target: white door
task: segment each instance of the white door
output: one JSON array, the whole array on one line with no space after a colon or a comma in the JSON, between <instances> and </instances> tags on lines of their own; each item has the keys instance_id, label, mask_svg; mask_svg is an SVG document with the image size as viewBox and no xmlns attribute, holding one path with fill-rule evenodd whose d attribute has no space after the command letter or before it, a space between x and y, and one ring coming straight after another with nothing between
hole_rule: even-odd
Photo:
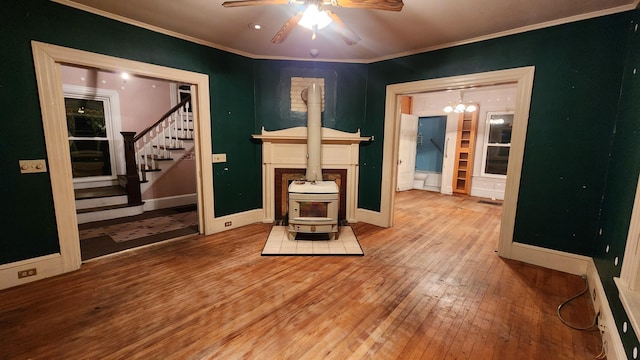
<instances>
[{"instance_id":1,"label":"white door","mask_svg":"<svg viewBox=\"0 0 640 360\"><path fill-rule=\"evenodd\" d=\"M418 121L418 115L401 114L400 132L398 158L397 191L405 191L413 188L414 175L415 171L415 165L417 141Z\"/></svg>"}]
</instances>

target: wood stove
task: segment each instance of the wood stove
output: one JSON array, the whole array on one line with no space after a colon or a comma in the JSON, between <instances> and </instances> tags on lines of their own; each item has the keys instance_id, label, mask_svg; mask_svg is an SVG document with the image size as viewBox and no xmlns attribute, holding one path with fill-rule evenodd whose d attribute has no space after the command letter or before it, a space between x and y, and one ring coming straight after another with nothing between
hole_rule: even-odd
<instances>
[{"instance_id":1,"label":"wood stove","mask_svg":"<svg viewBox=\"0 0 640 360\"><path fill-rule=\"evenodd\" d=\"M305 180L293 181L288 188L289 199L288 216L288 231L290 239L295 239L298 233L313 234L328 234L330 239L336 239L339 231L338 226L339 188L335 181L323 181L320 156L321 156L321 90L319 85L314 83L302 92L302 98L307 104L308 111L307 130L307 163Z\"/></svg>"},{"instance_id":2,"label":"wood stove","mask_svg":"<svg viewBox=\"0 0 640 360\"><path fill-rule=\"evenodd\" d=\"M295 239L297 233L315 234L328 234L330 239L336 239L338 234L339 189L336 183L332 181L321 181L317 182L299 181L293 181L289 187L289 235L291 239Z\"/></svg>"}]
</instances>

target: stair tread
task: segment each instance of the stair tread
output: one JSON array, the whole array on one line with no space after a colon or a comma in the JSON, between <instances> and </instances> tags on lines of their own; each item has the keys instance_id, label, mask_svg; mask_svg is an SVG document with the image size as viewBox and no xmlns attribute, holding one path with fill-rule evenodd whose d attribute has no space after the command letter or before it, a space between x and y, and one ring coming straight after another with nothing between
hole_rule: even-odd
<instances>
[{"instance_id":1,"label":"stair tread","mask_svg":"<svg viewBox=\"0 0 640 360\"><path fill-rule=\"evenodd\" d=\"M128 204L124 204L105 206L91 208L83 209L78 209L76 212L77 214L94 212L101 211L117 209L123 209L123 208L139 206L145 203L141 202L140 204L134 204L132 205Z\"/></svg>"},{"instance_id":2,"label":"stair tread","mask_svg":"<svg viewBox=\"0 0 640 360\"><path fill-rule=\"evenodd\" d=\"M189 138L181 137L174 138L176 137L165 137L168 139L174 139L186 141L193 141L194 139L193 137Z\"/></svg>"},{"instance_id":3,"label":"stair tread","mask_svg":"<svg viewBox=\"0 0 640 360\"><path fill-rule=\"evenodd\" d=\"M75 198L76 200L80 200L97 198L117 196L127 195L126 191L123 187L116 185L112 186L98 187L93 188L77 189L74 190Z\"/></svg>"},{"instance_id":4,"label":"stair tread","mask_svg":"<svg viewBox=\"0 0 640 360\"><path fill-rule=\"evenodd\" d=\"M174 159L172 158L168 158L160 157L149 155L148 154L148 158L157 161L169 161Z\"/></svg>"},{"instance_id":5,"label":"stair tread","mask_svg":"<svg viewBox=\"0 0 640 360\"><path fill-rule=\"evenodd\" d=\"M185 150L185 148L183 147L171 147L159 146L155 145L152 147L166 150Z\"/></svg>"}]
</instances>

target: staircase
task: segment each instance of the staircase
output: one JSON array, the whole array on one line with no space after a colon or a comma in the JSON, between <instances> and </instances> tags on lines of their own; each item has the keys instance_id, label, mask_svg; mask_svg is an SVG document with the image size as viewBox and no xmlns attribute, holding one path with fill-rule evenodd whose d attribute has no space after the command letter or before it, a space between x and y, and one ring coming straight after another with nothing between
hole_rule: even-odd
<instances>
[{"instance_id":1,"label":"staircase","mask_svg":"<svg viewBox=\"0 0 640 360\"><path fill-rule=\"evenodd\" d=\"M129 205L127 195L125 188L119 185L111 185L109 186L104 186L74 190L77 218L79 224L136 215L143 213L143 204L133 205Z\"/></svg>"},{"instance_id":2,"label":"staircase","mask_svg":"<svg viewBox=\"0 0 640 360\"><path fill-rule=\"evenodd\" d=\"M125 148L126 174L118 176L117 184L101 184L102 186L75 190L76 207L79 224L136 215L144 213L141 193L147 189L165 172L180 161L194 149L194 128L190 110L190 96L186 98L166 113L156 122L137 135L133 132L122 132Z\"/></svg>"}]
</instances>

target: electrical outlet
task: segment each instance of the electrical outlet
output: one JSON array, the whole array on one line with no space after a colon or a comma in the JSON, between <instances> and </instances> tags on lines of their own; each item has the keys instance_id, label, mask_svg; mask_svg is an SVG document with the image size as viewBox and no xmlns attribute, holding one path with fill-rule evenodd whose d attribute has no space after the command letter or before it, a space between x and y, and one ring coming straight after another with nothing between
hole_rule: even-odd
<instances>
[{"instance_id":1,"label":"electrical outlet","mask_svg":"<svg viewBox=\"0 0 640 360\"><path fill-rule=\"evenodd\" d=\"M32 268L30 269L29 269L18 271L18 277L19 279L23 278L37 275L37 270L36 268Z\"/></svg>"},{"instance_id":2,"label":"electrical outlet","mask_svg":"<svg viewBox=\"0 0 640 360\"><path fill-rule=\"evenodd\" d=\"M225 222L224 226L227 227L232 226L232 222L230 221L226 221L228 222Z\"/></svg>"}]
</instances>

